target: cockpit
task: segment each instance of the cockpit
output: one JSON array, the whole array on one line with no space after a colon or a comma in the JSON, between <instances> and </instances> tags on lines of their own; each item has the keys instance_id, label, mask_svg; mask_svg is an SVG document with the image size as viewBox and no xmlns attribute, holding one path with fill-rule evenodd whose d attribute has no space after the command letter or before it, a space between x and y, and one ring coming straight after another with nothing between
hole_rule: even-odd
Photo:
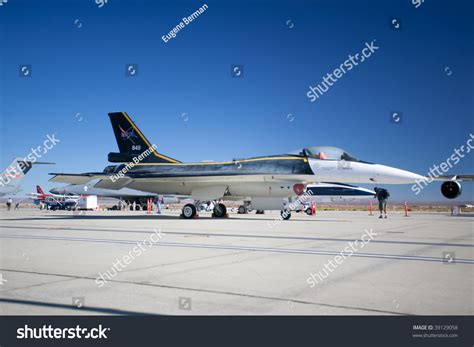
<instances>
[{"instance_id":1,"label":"cockpit","mask_svg":"<svg viewBox=\"0 0 474 347\"><path fill-rule=\"evenodd\" d=\"M328 146L315 146L313 147L309 147L299 150L290 152L288 154L308 157L323 160L341 160L357 162L361 162L361 160L340 148Z\"/></svg>"}]
</instances>

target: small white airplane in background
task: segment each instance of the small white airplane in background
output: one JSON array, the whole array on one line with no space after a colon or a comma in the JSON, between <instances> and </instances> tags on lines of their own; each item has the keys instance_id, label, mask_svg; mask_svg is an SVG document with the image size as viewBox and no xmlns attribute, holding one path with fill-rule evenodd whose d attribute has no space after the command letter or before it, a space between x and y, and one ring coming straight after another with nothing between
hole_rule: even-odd
<instances>
[{"instance_id":1,"label":"small white airplane in background","mask_svg":"<svg viewBox=\"0 0 474 347\"><path fill-rule=\"evenodd\" d=\"M37 191L36 193L29 193L29 194L36 204L41 204L39 203L45 204L48 208L53 210L60 209L72 209L76 207L82 195L72 195L50 194L45 193L38 184L36 187Z\"/></svg>"}]
</instances>

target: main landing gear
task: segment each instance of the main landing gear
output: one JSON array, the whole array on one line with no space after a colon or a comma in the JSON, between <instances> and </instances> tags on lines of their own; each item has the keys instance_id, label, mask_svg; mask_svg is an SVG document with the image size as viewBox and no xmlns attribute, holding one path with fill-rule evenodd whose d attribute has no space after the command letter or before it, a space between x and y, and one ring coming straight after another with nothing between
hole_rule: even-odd
<instances>
[{"instance_id":1,"label":"main landing gear","mask_svg":"<svg viewBox=\"0 0 474 347\"><path fill-rule=\"evenodd\" d=\"M238 210L238 214L247 214L248 212L247 207L243 205L239 206Z\"/></svg>"},{"instance_id":2,"label":"main landing gear","mask_svg":"<svg viewBox=\"0 0 474 347\"><path fill-rule=\"evenodd\" d=\"M281 211L281 216L283 220L289 220L291 218L291 214L290 210L286 209L282 210Z\"/></svg>"},{"instance_id":3,"label":"main landing gear","mask_svg":"<svg viewBox=\"0 0 474 347\"><path fill-rule=\"evenodd\" d=\"M212 217L221 218L226 217L227 215L227 210L225 205L221 203L217 203L219 204L216 204L213 210L213 212Z\"/></svg>"},{"instance_id":4,"label":"main landing gear","mask_svg":"<svg viewBox=\"0 0 474 347\"><path fill-rule=\"evenodd\" d=\"M182 215L181 216L186 219L192 219L196 217L197 215L197 209L195 205L193 204L187 204L183 207L182 211ZM227 216L227 209L225 205L221 203L217 203L219 204L216 204L213 210L212 217L217 218L222 218Z\"/></svg>"}]
</instances>

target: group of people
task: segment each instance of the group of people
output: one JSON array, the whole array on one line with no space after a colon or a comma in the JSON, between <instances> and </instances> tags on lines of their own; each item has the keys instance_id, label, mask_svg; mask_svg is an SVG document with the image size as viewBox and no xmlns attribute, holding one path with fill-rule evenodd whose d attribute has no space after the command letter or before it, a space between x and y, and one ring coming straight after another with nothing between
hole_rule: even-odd
<instances>
[{"instance_id":1,"label":"group of people","mask_svg":"<svg viewBox=\"0 0 474 347\"><path fill-rule=\"evenodd\" d=\"M120 210L130 210L135 211L141 207L144 211L146 209L147 205L141 205L137 204L137 201L132 201L134 202L130 203L121 199L120 199L117 204L117 209ZM155 205L156 207L156 212L161 215L164 202L162 198L160 198L156 197L156 198L152 200L152 211L154 208Z\"/></svg>"}]
</instances>

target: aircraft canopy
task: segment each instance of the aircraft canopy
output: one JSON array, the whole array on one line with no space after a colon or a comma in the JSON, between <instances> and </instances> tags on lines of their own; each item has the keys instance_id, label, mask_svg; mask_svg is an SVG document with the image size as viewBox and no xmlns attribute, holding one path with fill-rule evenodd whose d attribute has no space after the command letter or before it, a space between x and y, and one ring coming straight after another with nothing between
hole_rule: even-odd
<instances>
[{"instance_id":1,"label":"aircraft canopy","mask_svg":"<svg viewBox=\"0 0 474 347\"><path fill-rule=\"evenodd\" d=\"M305 156L311 158L323 160L342 160L359 162L360 160L346 151L340 148L328 146L312 146L314 147L309 147L299 150L290 152L289 154Z\"/></svg>"}]
</instances>

